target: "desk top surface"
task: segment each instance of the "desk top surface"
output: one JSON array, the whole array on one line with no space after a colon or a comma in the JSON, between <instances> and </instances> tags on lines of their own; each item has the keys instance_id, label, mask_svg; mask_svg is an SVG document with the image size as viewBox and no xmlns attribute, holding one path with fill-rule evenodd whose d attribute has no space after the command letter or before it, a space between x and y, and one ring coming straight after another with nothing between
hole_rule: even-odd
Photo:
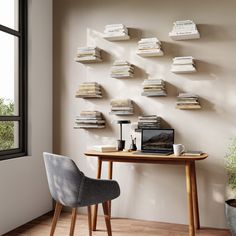
<instances>
[{"instance_id":1,"label":"desk top surface","mask_svg":"<svg viewBox=\"0 0 236 236\"><path fill-rule=\"evenodd\" d=\"M116 158L120 160L125 159L129 159L130 161L134 160L161 161L196 161L205 159L209 156L205 153L201 154L203 155L197 156L187 156L183 155L179 156L170 155L166 156L149 154L136 154L133 152L126 152L122 151L116 152L104 152L90 151L86 151L84 154L84 155L89 156L95 156L100 157L106 159L106 160L111 159L115 161Z\"/></svg>"}]
</instances>

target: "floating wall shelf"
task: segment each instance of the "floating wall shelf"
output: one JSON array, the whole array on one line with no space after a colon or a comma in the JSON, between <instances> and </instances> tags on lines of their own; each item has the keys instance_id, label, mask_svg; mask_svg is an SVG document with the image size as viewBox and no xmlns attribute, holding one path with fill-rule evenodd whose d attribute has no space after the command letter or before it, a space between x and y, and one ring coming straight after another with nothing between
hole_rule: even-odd
<instances>
[{"instance_id":1,"label":"floating wall shelf","mask_svg":"<svg viewBox=\"0 0 236 236\"><path fill-rule=\"evenodd\" d=\"M100 129L105 128L105 120L103 117L102 113L97 111L82 111L79 116L76 117L76 122L75 120L76 126L73 128L78 129Z\"/></svg>"},{"instance_id":2,"label":"floating wall shelf","mask_svg":"<svg viewBox=\"0 0 236 236\"><path fill-rule=\"evenodd\" d=\"M77 55L75 59L76 62L85 63L94 63L101 62L102 60L101 55L101 51L100 49L96 47L87 46L85 47L79 47L77 50Z\"/></svg>"},{"instance_id":3,"label":"floating wall shelf","mask_svg":"<svg viewBox=\"0 0 236 236\"><path fill-rule=\"evenodd\" d=\"M134 113L134 109L132 100L128 99L113 99L111 102L111 112L108 114L113 115L117 115L122 116L133 115Z\"/></svg>"},{"instance_id":4,"label":"floating wall shelf","mask_svg":"<svg viewBox=\"0 0 236 236\"><path fill-rule=\"evenodd\" d=\"M188 56L184 57L177 57L173 58L173 63L171 68L171 72L176 73L192 73L196 72L196 70L193 57L191 56Z\"/></svg>"},{"instance_id":5,"label":"floating wall shelf","mask_svg":"<svg viewBox=\"0 0 236 236\"><path fill-rule=\"evenodd\" d=\"M128 78L133 77L134 73L134 65L133 65L128 62L124 60L116 60L111 68L111 77L114 78Z\"/></svg>"},{"instance_id":6,"label":"floating wall shelf","mask_svg":"<svg viewBox=\"0 0 236 236\"><path fill-rule=\"evenodd\" d=\"M141 95L143 96L152 97L163 97L167 96L167 94L165 86L165 81L161 79L147 79L142 83L143 87L143 91Z\"/></svg>"},{"instance_id":7,"label":"floating wall shelf","mask_svg":"<svg viewBox=\"0 0 236 236\"><path fill-rule=\"evenodd\" d=\"M174 40L182 40L199 39L200 37L200 33L199 33L195 23L193 21L189 20L184 20L182 21L178 21L174 22L172 31L169 33L169 37Z\"/></svg>"},{"instance_id":8,"label":"floating wall shelf","mask_svg":"<svg viewBox=\"0 0 236 236\"><path fill-rule=\"evenodd\" d=\"M128 34L128 29L125 25L121 24L110 24L105 26L103 38L104 38L110 41L120 41L129 40L130 38L130 36Z\"/></svg>"},{"instance_id":9,"label":"floating wall shelf","mask_svg":"<svg viewBox=\"0 0 236 236\"><path fill-rule=\"evenodd\" d=\"M152 57L163 56L164 54L162 50L161 49L161 41L156 38L143 38L138 42L138 46L137 55L144 57Z\"/></svg>"},{"instance_id":10,"label":"floating wall shelf","mask_svg":"<svg viewBox=\"0 0 236 236\"><path fill-rule=\"evenodd\" d=\"M85 82L80 85L78 90L76 92L76 97L79 98L102 98L102 94L101 87L97 82Z\"/></svg>"},{"instance_id":11,"label":"floating wall shelf","mask_svg":"<svg viewBox=\"0 0 236 236\"><path fill-rule=\"evenodd\" d=\"M199 96L194 94L186 93L180 93L178 97L176 98L178 99L176 104L176 108L182 110L197 110L201 109L201 106L199 100Z\"/></svg>"}]
</instances>

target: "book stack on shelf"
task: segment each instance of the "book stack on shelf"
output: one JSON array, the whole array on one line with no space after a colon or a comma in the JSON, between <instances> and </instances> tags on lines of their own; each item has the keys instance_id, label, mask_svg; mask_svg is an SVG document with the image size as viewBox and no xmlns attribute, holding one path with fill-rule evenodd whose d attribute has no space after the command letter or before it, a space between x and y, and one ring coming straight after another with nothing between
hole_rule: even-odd
<instances>
[{"instance_id":1,"label":"book stack on shelf","mask_svg":"<svg viewBox=\"0 0 236 236\"><path fill-rule=\"evenodd\" d=\"M82 111L79 116L76 117L76 126L73 128L80 129L94 129L105 128L105 120L103 117L102 113L98 111Z\"/></svg>"},{"instance_id":2,"label":"book stack on shelf","mask_svg":"<svg viewBox=\"0 0 236 236\"><path fill-rule=\"evenodd\" d=\"M146 115L142 116L139 116L138 118L138 122L137 129L135 129L136 132L140 132L143 129L160 129L161 127L161 117L159 117L155 115Z\"/></svg>"},{"instance_id":3,"label":"book stack on shelf","mask_svg":"<svg viewBox=\"0 0 236 236\"><path fill-rule=\"evenodd\" d=\"M80 85L78 90L76 92L76 97L81 98L102 98L101 86L96 82L85 82Z\"/></svg>"},{"instance_id":4,"label":"book stack on shelf","mask_svg":"<svg viewBox=\"0 0 236 236\"><path fill-rule=\"evenodd\" d=\"M149 78L149 79L144 80L143 84L142 82L143 87L143 91L141 95L143 96L152 97L156 97L167 96L167 94L165 86L165 81L161 79L153 79Z\"/></svg>"},{"instance_id":5,"label":"book stack on shelf","mask_svg":"<svg viewBox=\"0 0 236 236\"><path fill-rule=\"evenodd\" d=\"M177 57L173 58L173 63L171 68L171 72L176 73L191 73L196 72L196 70L193 57L191 56L188 56L184 57Z\"/></svg>"},{"instance_id":6,"label":"book stack on shelf","mask_svg":"<svg viewBox=\"0 0 236 236\"><path fill-rule=\"evenodd\" d=\"M196 39L200 38L200 35L197 28L195 23L191 20L185 20L181 21L178 21L174 22L172 31L169 33L169 37L173 39L174 40L183 40L192 39Z\"/></svg>"},{"instance_id":7,"label":"book stack on shelf","mask_svg":"<svg viewBox=\"0 0 236 236\"><path fill-rule=\"evenodd\" d=\"M128 62L124 60L116 60L113 64L113 65L111 69L111 77L114 78L122 78L133 77L134 73L134 65L133 65Z\"/></svg>"},{"instance_id":8,"label":"book stack on shelf","mask_svg":"<svg viewBox=\"0 0 236 236\"><path fill-rule=\"evenodd\" d=\"M101 54L101 50L99 48L95 47L79 47L77 50L77 55L75 60L78 62L85 63L97 62L101 62L102 61Z\"/></svg>"},{"instance_id":9,"label":"book stack on shelf","mask_svg":"<svg viewBox=\"0 0 236 236\"><path fill-rule=\"evenodd\" d=\"M111 100L111 110L110 114L115 115L133 115L134 113L134 109L132 100L128 99L115 99Z\"/></svg>"},{"instance_id":10,"label":"book stack on shelf","mask_svg":"<svg viewBox=\"0 0 236 236\"><path fill-rule=\"evenodd\" d=\"M178 97L176 98L178 98L176 106L177 110L178 109L188 110L201 109L201 106L199 100L199 96L194 94L186 93L180 93Z\"/></svg>"},{"instance_id":11,"label":"book stack on shelf","mask_svg":"<svg viewBox=\"0 0 236 236\"><path fill-rule=\"evenodd\" d=\"M128 34L128 30L126 26L122 24L110 24L105 26L104 34L103 38L104 38L110 41L115 41L126 40L130 39L129 35Z\"/></svg>"},{"instance_id":12,"label":"book stack on shelf","mask_svg":"<svg viewBox=\"0 0 236 236\"><path fill-rule=\"evenodd\" d=\"M141 56L146 57L162 56L164 55L163 51L161 49L161 41L160 41L156 38L142 38L138 43L138 47L137 54Z\"/></svg>"}]
</instances>

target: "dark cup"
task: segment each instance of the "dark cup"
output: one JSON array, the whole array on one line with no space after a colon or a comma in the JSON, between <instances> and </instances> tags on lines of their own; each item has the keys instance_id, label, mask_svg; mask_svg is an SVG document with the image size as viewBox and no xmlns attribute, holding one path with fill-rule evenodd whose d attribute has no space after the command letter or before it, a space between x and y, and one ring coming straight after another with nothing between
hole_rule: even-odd
<instances>
[{"instance_id":1,"label":"dark cup","mask_svg":"<svg viewBox=\"0 0 236 236\"><path fill-rule=\"evenodd\" d=\"M118 150L118 151L122 151L125 147L125 140L117 140L118 148L117 146Z\"/></svg>"}]
</instances>

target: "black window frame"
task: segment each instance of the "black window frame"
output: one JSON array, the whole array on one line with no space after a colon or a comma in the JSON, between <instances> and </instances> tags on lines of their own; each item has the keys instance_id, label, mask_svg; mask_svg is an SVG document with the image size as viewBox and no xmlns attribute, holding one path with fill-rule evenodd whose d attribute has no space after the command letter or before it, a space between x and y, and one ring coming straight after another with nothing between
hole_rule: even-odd
<instances>
[{"instance_id":1,"label":"black window frame","mask_svg":"<svg viewBox=\"0 0 236 236\"><path fill-rule=\"evenodd\" d=\"M28 50L27 49L27 31L28 11L27 0L19 0L18 20L19 24L18 30L15 30L0 24L0 31L4 32L11 35L18 37L19 41L19 100L19 114L10 116L0 116L0 121L15 121L19 122L19 147L14 149L4 150L0 151L0 161L3 160L19 157L27 155L27 105L28 101L27 84L27 76L28 72L27 59Z\"/></svg>"}]
</instances>

